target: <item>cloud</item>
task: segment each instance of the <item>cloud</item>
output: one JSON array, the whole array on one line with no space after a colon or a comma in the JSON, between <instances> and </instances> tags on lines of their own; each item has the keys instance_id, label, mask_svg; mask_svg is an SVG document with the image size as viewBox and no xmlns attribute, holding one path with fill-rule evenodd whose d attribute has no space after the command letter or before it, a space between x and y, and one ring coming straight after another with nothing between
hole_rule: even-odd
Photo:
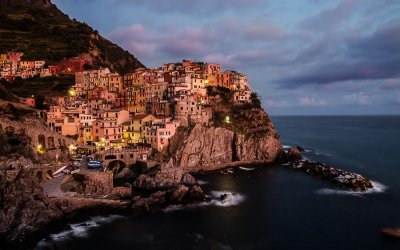
<instances>
[{"instance_id":1,"label":"cloud","mask_svg":"<svg viewBox=\"0 0 400 250\"><path fill-rule=\"evenodd\" d=\"M264 0L192 0L188 1L176 0L134 0L136 1L128 0L110 0L115 4L119 5L123 4L138 8L143 8L154 13L154 12L161 13L161 14L167 12L181 15L202 16L219 15L222 13L227 12L233 10L241 10L252 9L264 4ZM91 1L96 1L94 0L88 0ZM76 1L78 0L71 0Z\"/></svg>"},{"instance_id":2,"label":"cloud","mask_svg":"<svg viewBox=\"0 0 400 250\"><path fill-rule=\"evenodd\" d=\"M326 101L319 99L318 99L314 97L302 96L303 97L299 97L299 105L304 106L319 106L317 107L326 106L328 103Z\"/></svg>"},{"instance_id":3,"label":"cloud","mask_svg":"<svg viewBox=\"0 0 400 250\"><path fill-rule=\"evenodd\" d=\"M358 92L360 93L354 93L346 95L343 96L344 101L348 104L354 104L362 106L371 105L372 103L372 97L362 92Z\"/></svg>"},{"instance_id":4,"label":"cloud","mask_svg":"<svg viewBox=\"0 0 400 250\"><path fill-rule=\"evenodd\" d=\"M353 13L355 8L360 4L362 4L362 1L356 0L342 0L338 5L332 8L328 9L322 11L316 15L305 19L301 22L299 26L306 29L331 32L340 28L343 23L347 22Z\"/></svg>"},{"instance_id":5,"label":"cloud","mask_svg":"<svg viewBox=\"0 0 400 250\"><path fill-rule=\"evenodd\" d=\"M217 39L214 31L206 31L204 27L194 27L190 26L179 29L175 27L165 27L167 26L153 28L140 24L135 24L128 27L120 27L116 29L107 36L111 39L117 41L133 53L139 58L144 58L152 62L163 60L165 62L172 60L179 60L184 58L193 59L198 59L207 53L207 50L213 47Z\"/></svg>"},{"instance_id":6,"label":"cloud","mask_svg":"<svg viewBox=\"0 0 400 250\"><path fill-rule=\"evenodd\" d=\"M289 107L294 106L288 102L289 101L283 100L274 100L267 98L266 101L267 106L269 107L280 108Z\"/></svg>"},{"instance_id":7,"label":"cloud","mask_svg":"<svg viewBox=\"0 0 400 250\"><path fill-rule=\"evenodd\" d=\"M295 88L305 84L327 84L344 81L378 79L400 78L400 33L396 31L400 30L400 19L382 25L373 33L369 35L361 35L361 34L349 36L343 35L343 38L336 41L335 47L332 49L329 41L324 44L317 42L299 53L297 58L294 61L296 64L303 60L305 64L297 67L297 71L284 77L280 77L275 81L289 88Z\"/></svg>"}]
</instances>

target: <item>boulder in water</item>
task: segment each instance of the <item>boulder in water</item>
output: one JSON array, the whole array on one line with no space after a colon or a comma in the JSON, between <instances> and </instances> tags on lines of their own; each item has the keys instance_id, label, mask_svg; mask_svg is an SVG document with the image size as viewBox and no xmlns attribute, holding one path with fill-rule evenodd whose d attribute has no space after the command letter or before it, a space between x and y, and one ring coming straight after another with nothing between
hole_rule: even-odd
<instances>
[{"instance_id":1,"label":"boulder in water","mask_svg":"<svg viewBox=\"0 0 400 250\"><path fill-rule=\"evenodd\" d=\"M302 158L301 153L302 152L300 147L292 147L288 150L287 157L288 161L297 160Z\"/></svg>"}]
</instances>

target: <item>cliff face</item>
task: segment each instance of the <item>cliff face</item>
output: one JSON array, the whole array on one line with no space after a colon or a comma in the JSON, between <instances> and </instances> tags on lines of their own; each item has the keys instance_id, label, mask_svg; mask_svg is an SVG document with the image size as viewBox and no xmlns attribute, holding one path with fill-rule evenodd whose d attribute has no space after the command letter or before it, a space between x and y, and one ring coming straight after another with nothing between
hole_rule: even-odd
<instances>
[{"instance_id":1,"label":"cliff face","mask_svg":"<svg viewBox=\"0 0 400 250\"><path fill-rule=\"evenodd\" d=\"M282 149L280 141L275 129L265 112L261 108L256 111L244 112L252 116L251 120L244 120L248 127L246 131L238 132L235 125L230 124L225 127L215 126L206 126L201 124L197 124L192 127L188 126L184 127L180 127L170 142L169 146L163 153L164 159L172 158L177 166L181 166L185 171L194 172L201 170L207 171L214 170L230 166L235 166L262 163L271 163L275 161L279 155ZM245 119L245 117L240 118Z\"/></svg>"},{"instance_id":2,"label":"cliff face","mask_svg":"<svg viewBox=\"0 0 400 250\"><path fill-rule=\"evenodd\" d=\"M18 246L19 243L23 241L28 240L30 235L49 223L51 221L58 220L63 216L63 212L46 198L41 187L28 172L20 171L15 178L11 180L7 180L5 173L0 170L0 246L6 242L10 244Z\"/></svg>"}]
</instances>

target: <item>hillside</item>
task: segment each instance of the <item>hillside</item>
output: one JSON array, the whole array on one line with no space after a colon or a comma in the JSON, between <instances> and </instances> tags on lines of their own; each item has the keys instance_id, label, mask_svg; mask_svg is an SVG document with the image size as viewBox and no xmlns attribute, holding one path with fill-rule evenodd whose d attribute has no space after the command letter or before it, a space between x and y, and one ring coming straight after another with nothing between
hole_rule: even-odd
<instances>
[{"instance_id":1,"label":"hillside","mask_svg":"<svg viewBox=\"0 0 400 250\"><path fill-rule=\"evenodd\" d=\"M16 97L31 97L32 95L37 96L51 96L55 97L68 95L67 94L68 89L74 84L74 76L68 75L61 76L57 76L41 77L36 76L32 78L26 79L16 78L15 80L8 82L4 80L0 81L0 99L11 101L16 99Z\"/></svg>"},{"instance_id":2,"label":"hillside","mask_svg":"<svg viewBox=\"0 0 400 250\"><path fill-rule=\"evenodd\" d=\"M0 54L9 51L20 51L24 53L24 60L33 60L44 59L49 64L53 64L65 58L78 56L85 53L89 53L93 60L95 67L102 66L107 67L122 74L140 67L144 67L142 63L127 51L98 34L99 33L86 24L70 18L58 9L56 5L52 4L50 0L0 0Z\"/></svg>"}]
</instances>

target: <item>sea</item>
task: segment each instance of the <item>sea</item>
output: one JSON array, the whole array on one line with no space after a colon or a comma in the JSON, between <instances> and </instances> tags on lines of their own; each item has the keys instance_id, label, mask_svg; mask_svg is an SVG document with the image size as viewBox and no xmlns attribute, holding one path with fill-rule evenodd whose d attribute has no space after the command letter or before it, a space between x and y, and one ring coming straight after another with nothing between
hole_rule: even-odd
<instances>
[{"instance_id":1,"label":"sea","mask_svg":"<svg viewBox=\"0 0 400 250\"><path fill-rule=\"evenodd\" d=\"M387 227L400 227L400 116L277 116L272 118L274 125L277 129L285 148L297 145L305 148L304 157L310 160L323 162L344 170L361 174L374 182L374 188L366 192L357 192L342 190L321 179L290 169L285 165L266 166L258 167L253 171L234 170L234 174L226 175L215 173L196 176L212 201L194 206L174 206L161 211L144 215L96 217L69 225L67 229L53 232L37 244L36 249L238 249L303 249L334 250L377 249L400 249L400 239L391 239L381 235L381 229ZM220 195L225 193L229 196L223 201L219 200Z\"/></svg>"}]
</instances>

